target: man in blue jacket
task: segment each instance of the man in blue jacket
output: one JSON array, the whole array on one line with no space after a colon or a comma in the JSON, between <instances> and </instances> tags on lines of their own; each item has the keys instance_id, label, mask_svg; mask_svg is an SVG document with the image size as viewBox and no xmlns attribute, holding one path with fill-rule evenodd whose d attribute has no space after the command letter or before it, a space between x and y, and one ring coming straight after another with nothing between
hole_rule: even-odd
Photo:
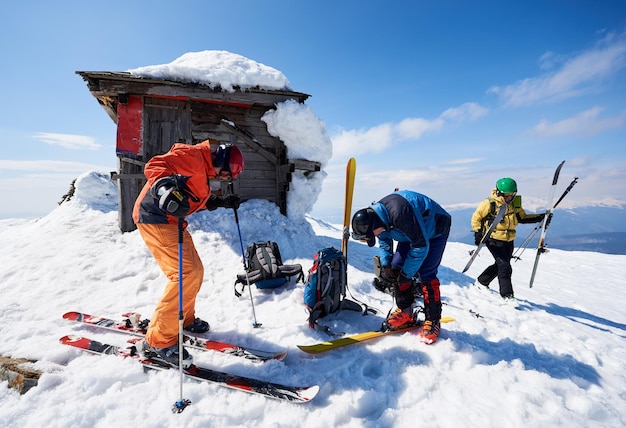
<instances>
[{"instance_id":1,"label":"man in blue jacket","mask_svg":"<svg viewBox=\"0 0 626 428\"><path fill-rule=\"evenodd\" d=\"M413 191L401 190L388 195L369 207L357 211L352 218L352 238L369 243L370 248L375 245L375 238L378 237L383 278L394 285L394 295L397 308L388 315L385 323L386 327L393 330L415 324L417 318L413 312L414 295L412 284L413 277L418 281L424 300L425 322L420 334L422 342L429 344L437 340L440 330L441 309L440 284L437 274L450 231L451 217L438 203L426 196ZM397 248L393 251L393 241L398 242Z\"/></svg>"}]
</instances>

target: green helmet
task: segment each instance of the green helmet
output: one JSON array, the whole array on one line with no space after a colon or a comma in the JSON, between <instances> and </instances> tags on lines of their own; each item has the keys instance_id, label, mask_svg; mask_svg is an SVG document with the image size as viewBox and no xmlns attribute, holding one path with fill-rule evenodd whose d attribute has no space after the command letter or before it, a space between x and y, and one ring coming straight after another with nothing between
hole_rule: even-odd
<instances>
[{"instance_id":1,"label":"green helmet","mask_svg":"<svg viewBox=\"0 0 626 428\"><path fill-rule=\"evenodd\" d=\"M510 178L502 178L497 181L496 186L497 189L500 193L505 194L512 194L517 192L517 185L514 179Z\"/></svg>"}]
</instances>

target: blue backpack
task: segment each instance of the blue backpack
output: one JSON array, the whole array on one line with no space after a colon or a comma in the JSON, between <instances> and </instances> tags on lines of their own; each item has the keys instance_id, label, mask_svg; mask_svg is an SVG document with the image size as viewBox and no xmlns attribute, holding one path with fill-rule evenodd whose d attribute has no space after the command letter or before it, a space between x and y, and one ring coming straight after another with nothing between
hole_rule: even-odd
<instances>
[{"instance_id":1,"label":"blue backpack","mask_svg":"<svg viewBox=\"0 0 626 428\"><path fill-rule=\"evenodd\" d=\"M279 287L287 283L293 276L297 276L297 282L304 280L304 276L301 264L287 265L283 265L278 243L271 241L265 242L258 242L248 245L246 252L247 265L245 274L238 274L235 283L235 294L240 297L244 287L249 284L255 284L258 289L271 289ZM241 284L241 292L237 288L237 284Z\"/></svg>"},{"instance_id":2,"label":"blue backpack","mask_svg":"<svg viewBox=\"0 0 626 428\"><path fill-rule=\"evenodd\" d=\"M346 298L347 291L347 263L346 258L342 252L333 247L327 247L316 252L313 259L313 265L309 270L304 289L304 303L310 315L308 320L310 328L324 331L332 335L341 334L331 332L329 327L319 324L319 319L331 313L344 309L359 311L364 315L369 312L376 313L376 311L364 304Z\"/></svg>"}]
</instances>

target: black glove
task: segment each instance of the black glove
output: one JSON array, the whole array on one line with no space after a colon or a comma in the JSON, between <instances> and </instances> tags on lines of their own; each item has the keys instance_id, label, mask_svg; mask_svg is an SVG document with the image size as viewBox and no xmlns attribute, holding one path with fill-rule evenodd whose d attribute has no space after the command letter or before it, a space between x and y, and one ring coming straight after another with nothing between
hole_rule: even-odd
<instances>
[{"instance_id":1,"label":"black glove","mask_svg":"<svg viewBox=\"0 0 626 428\"><path fill-rule=\"evenodd\" d=\"M206 209L212 211L220 207L238 209L240 205L241 201L240 196L233 194L225 196L220 197L212 194L206 204Z\"/></svg>"},{"instance_id":2,"label":"black glove","mask_svg":"<svg viewBox=\"0 0 626 428\"><path fill-rule=\"evenodd\" d=\"M483 237L483 233L480 231L475 231L474 233L474 237L475 245L479 245L480 244Z\"/></svg>"},{"instance_id":3,"label":"black glove","mask_svg":"<svg viewBox=\"0 0 626 428\"><path fill-rule=\"evenodd\" d=\"M173 175L168 177L164 177L156 181L151 187L150 192L152 196L159 200L159 208L176 217L184 217L188 214L190 209L189 200L189 195L185 189L187 189L186 182L188 178L181 175Z\"/></svg>"},{"instance_id":4,"label":"black glove","mask_svg":"<svg viewBox=\"0 0 626 428\"><path fill-rule=\"evenodd\" d=\"M395 283L398 279L399 271L398 269L393 269L391 266L387 265L388 266L383 266L381 269L381 279L391 283Z\"/></svg>"},{"instance_id":5,"label":"black glove","mask_svg":"<svg viewBox=\"0 0 626 428\"><path fill-rule=\"evenodd\" d=\"M216 209L221 206L220 204L220 200L217 196L212 194L209 198L205 205L206 209L210 211L212 211Z\"/></svg>"},{"instance_id":6,"label":"black glove","mask_svg":"<svg viewBox=\"0 0 626 428\"><path fill-rule=\"evenodd\" d=\"M221 205L225 208L229 208L238 209L240 205L241 201L240 197L235 194L231 194L226 196L222 197L223 201L223 205Z\"/></svg>"}]
</instances>

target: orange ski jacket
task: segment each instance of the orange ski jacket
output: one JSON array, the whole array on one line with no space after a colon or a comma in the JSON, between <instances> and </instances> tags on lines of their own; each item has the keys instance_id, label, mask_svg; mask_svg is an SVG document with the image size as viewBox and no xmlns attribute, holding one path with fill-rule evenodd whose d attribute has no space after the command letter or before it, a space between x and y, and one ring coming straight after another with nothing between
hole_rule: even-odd
<instances>
[{"instance_id":1,"label":"orange ski jacket","mask_svg":"<svg viewBox=\"0 0 626 428\"><path fill-rule=\"evenodd\" d=\"M206 141L196 145L174 144L168 153L155 156L146 163L144 170L147 182L140 193L135 203L133 213L133 219L136 224L177 224L178 219L159 208L159 200L151 195L149 191L151 187L158 179L175 174L179 174L190 177L186 183L192 196L189 200L190 207L189 214L205 209L211 193L209 179L216 177L212 161L210 142Z\"/></svg>"}]
</instances>

